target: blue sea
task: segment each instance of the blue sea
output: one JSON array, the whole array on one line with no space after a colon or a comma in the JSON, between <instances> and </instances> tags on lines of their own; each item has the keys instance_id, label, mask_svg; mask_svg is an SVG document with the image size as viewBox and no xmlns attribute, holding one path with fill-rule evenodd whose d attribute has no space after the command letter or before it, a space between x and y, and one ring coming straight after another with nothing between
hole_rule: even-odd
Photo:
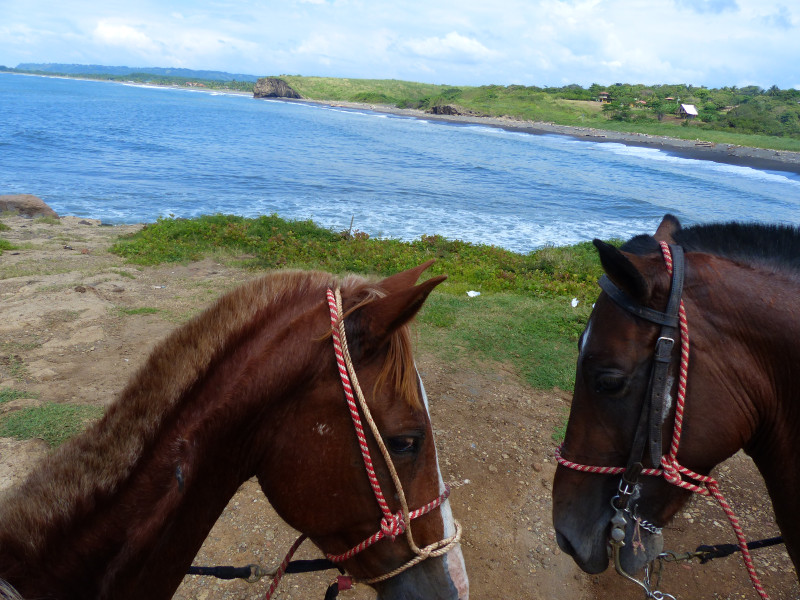
<instances>
[{"instance_id":1,"label":"blue sea","mask_svg":"<svg viewBox=\"0 0 800 600\"><path fill-rule=\"evenodd\" d=\"M309 219L335 230L358 229L372 236L409 240L432 234L526 252L545 246L653 232L662 216L671 211L685 224L732 219L800 224L800 175L682 158L661 150L579 140L563 136L520 133L479 125L463 125L304 103L258 100L245 95L0 73L0 194L31 193L43 198L58 214L96 218L108 223L151 222L161 216L190 217L213 212L249 216L275 213L287 219Z\"/></svg>"}]
</instances>

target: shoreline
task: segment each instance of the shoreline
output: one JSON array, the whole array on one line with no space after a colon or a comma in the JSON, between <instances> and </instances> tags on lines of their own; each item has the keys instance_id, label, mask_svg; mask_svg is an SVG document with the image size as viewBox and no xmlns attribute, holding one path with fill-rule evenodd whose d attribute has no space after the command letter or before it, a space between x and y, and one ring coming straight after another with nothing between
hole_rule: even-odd
<instances>
[{"instance_id":1,"label":"shoreline","mask_svg":"<svg viewBox=\"0 0 800 600\"><path fill-rule=\"evenodd\" d=\"M416 109L402 109L387 105L338 101L278 99L286 102L305 103L363 111L367 111L419 119L467 125L480 125L536 135L562 135L585 141L604 143L620 143L625 145L651 148L684 158L709 161L753 168L758 170L787 172L800 175L800 152L785 151L677 138L638 133L623 132L542 122L519 120L507 117L467 116L461 115L436 115Z\"/></svg>"},{"instance_id":2,"label":"shoreline","mask_svg":"<svg viewBox=\"0 0 800 600\"><path fill-rule=\"evenodd\" d=\"M780 171L800 175L800 152L759 148L732 144L707 142L697 139L693 140L631 132L621 132L585 127L516 119L509 117L472 116L464 115L437 115L416 109L402 109L391 105L340 101L329 101L305 99L271 98L280 101L344 108L359 111L367 111L419 119L467 125L480 125L536 135L561 135L580 140L601 143L619 143L630 146L653 148L679 157L747 167L767 171ZM256 99L251 93L237 90L219 90L207 88L187 88L183 86L163 86L158 84L111 81L117 83L147 87L165 87L195 91L239 95L247 95ZM70 79L77 79L69 76L18 73L24 75ZM82 79L88 81L102 81L106 80Z\"/></svg>"}]
</instances>

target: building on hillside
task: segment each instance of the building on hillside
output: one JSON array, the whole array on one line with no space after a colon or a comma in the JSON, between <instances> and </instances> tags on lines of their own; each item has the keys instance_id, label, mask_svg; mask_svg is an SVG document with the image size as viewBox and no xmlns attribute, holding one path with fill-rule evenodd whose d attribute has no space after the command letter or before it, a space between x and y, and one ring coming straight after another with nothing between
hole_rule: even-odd
<instances>
[{"instance_id":1,"label":"building on hillside","mask_svg":"<svg viewBox=\"0 0 800 600\"><path fill-rule=\"evenodd\" d=\"M607 92L599 92L597 97L597 101L603 103L609 103L611 102L611 98L609 93Z\"/></svg>"},{"instance_id":2,"label":"building on hillside","mask_svg":"<svg viewBox=\"0 0 800 600\"><path fill-rule=\"evenodd\" d=\"M698 116L699 114L695 105L689 104L681 104L679 110L679 116L683 118L692 119Z\"/></svg>"}]
</instances>

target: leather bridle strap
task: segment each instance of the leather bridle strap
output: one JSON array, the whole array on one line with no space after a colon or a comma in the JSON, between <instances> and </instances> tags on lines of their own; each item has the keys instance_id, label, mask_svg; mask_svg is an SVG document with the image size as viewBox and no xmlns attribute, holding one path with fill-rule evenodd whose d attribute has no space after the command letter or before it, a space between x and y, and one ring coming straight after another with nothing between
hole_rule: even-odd
<instances>
[{"instance_id":1,"label":"leather bridle strap","mask_svg":"<svg viewBox=\"0 0 800 600\"><path fill-rule=\"evenodd\" d=\"M655 346L653 367L651 373L647 397L650 401L644 403L627 467L643 461L645 453L645 446L648 447L650 464L654 469L660 465L663 452L662 430L665 417L664 413L671 386L669 371L675 342L679 334L679 312L684 282L685 264L683 249L679 246L670 246L672 262L672 276L670 293L665 312L661 312L640 304L619 288L605 275L601 277L598 283L602 290L616 303L622 308L635 316L662 326Z\"/></svg>"}]
</instances>

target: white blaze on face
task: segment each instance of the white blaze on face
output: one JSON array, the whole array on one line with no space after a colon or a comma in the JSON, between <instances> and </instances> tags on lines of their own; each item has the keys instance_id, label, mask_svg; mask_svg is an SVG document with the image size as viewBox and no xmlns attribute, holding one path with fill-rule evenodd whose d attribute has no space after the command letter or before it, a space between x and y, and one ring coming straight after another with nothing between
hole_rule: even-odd
<instances>
[{"instance_id":1,"label":"white blaze on face","mask_svg":"<svg viewBox=\"0 0 800 600\"><path fill-rule=\"evenodd\" d=\"M468 579L460 544L456 544L443 558L445 566L451 581L458 592L459 600L468 600L469 592ZM452 512L448 498L440 506L440 511L443 521L445 539L455 535L456 531ZM435 457L439 482L439 490L442 495L446 490L439 466L434 440ZM423 402L430 421L430 414L427 396L421 378L418 376Z\"/></svg>"}]
</instances>

